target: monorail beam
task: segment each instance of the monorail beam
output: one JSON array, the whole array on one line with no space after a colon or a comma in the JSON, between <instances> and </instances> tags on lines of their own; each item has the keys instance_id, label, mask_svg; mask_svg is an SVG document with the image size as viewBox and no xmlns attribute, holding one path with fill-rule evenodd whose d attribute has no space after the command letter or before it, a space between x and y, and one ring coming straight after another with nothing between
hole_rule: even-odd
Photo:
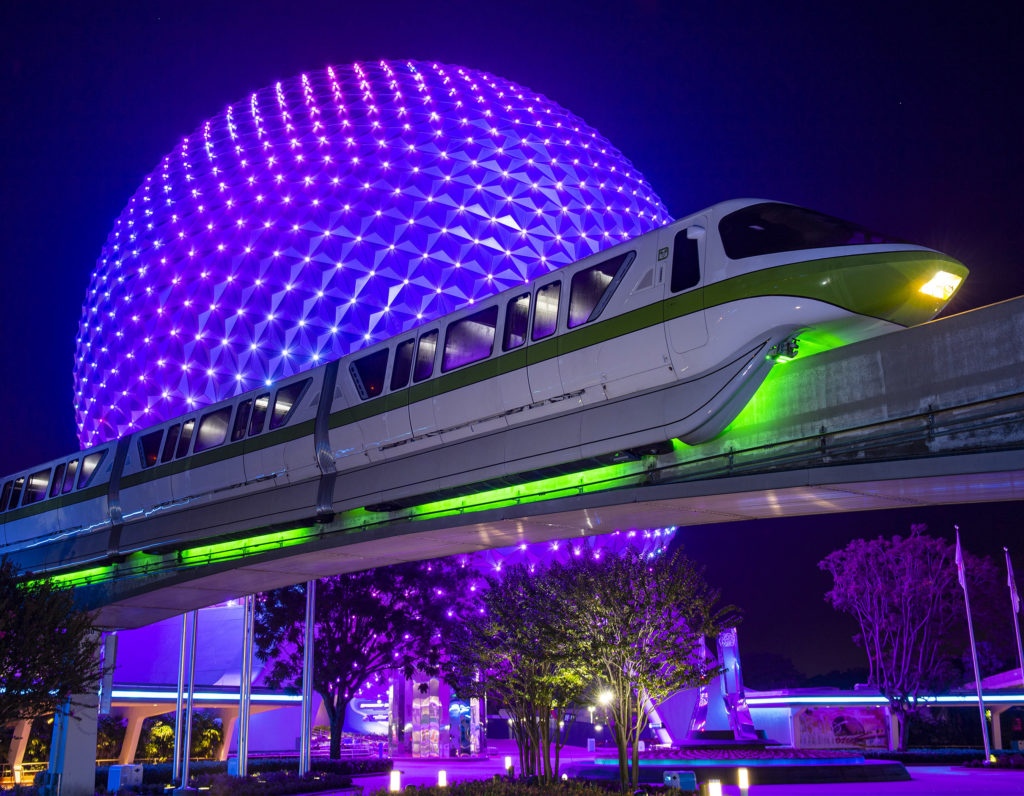
<instances>
[{"instance_id":1,"label":"monorail beam","mask_svg":"<svg viewBox=\"0 0 1024 796\"><path fill-rule=\"evenodd\" d=\"M1024 297L778 365L746 408L721 437L696 447L676 443L669 452L628 457L618 463L524 483L482 484L471 494L456 496L425 495L415 504L339 513L331 522L296 528L255 528L248 537L182 542L199 546L132 556L72 580L84 605L101 609L101 621L107 626L134 626L247 593L347 571L498 546L612 531L624 527L682 526L762 518L925 505L1024 499L1024 319Z\"/></svg>"}]
</instances>

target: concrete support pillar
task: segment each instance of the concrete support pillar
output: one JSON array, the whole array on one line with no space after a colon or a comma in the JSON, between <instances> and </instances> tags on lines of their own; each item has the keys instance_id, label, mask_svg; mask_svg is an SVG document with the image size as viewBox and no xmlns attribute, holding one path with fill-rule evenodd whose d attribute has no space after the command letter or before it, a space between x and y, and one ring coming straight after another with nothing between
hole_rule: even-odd
<instances>
[{"instance_id":1,"label":"concrete support pillar","mask_svg":"<svg viewBox=\"0 0 1024 796\"><path fill-rule=\"evenodd\" d=\"M49 772L60 775L60 796L92 796L95 792L98 698L99 682L88 694L81 694L73 696L74 706L68 701L57 713L54 720L49 765Z\"/></svg>"},{"instance_id":2,"label":"concrete support pillar","mask_svg":"<svg viewBox=\"0 0 1024 796\"><path fill-rule=\"evenodd\" d=\"M243 638L242 661L240 680L238 761L237 776L244 778L248 775L249 732L251 709L252 661L254 633L255 595L249 595L244 599Z\"/></svg>"},{"instance_id":3,"label":"concrete support pillar","mask_svg":"<svg viewBox=\"0 0 1024 796\"><path fill-rule=\"evenodd\" d=\"M26 720L18 721L15 725L7 758L7 762L11 767L22 764L24 756L28 743L31 732L32 722L31 718Z\"/></svg>"},{"instance_id":4,"label":"concrete support pillar","mask_svg":"<svg viewBox=\"0 0 1024 796\"><path fill-rule=\"evenodd\" d=\"M152 716L160 715L164 712L162 708L144 707L130 707L124 715L127 721L125 734L118 757L118 764L124 765L133 763L138 751L138 745L144 720Z\"/></svg>"},{"instance_id":5,"label":"concrete support pillar","mask_svg":"<svg viewBox=\"0 0 1024 796\"><path fill-rule=\"evenodd\" d=\"M223 742L218 755L219 761L226 761L233 741L240 713L239 708L235 707L219 708L215 712L221 719L222 724Z\"/></svg>"},{"instance_id":6,"label":"concrete support pillar","mask_svg":"<svg viewBox=\"0 0 1024 796\"><path fill-rule=\"evenodd\" d=\"M312 762L311 738L312 724L312 684L314 671L315 613L316 580L309 580L306 584L306 607L303 644L304 648L302 682L302 711L300 737L299 772L300 777L310 773Z\"/></svg>"}]
</instances>

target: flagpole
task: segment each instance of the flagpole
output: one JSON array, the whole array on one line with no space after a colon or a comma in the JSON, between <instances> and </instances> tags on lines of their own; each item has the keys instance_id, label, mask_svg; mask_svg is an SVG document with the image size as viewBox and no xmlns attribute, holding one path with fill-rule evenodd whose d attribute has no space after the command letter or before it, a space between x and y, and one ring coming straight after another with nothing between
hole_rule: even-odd
<instances>
[{"instance_id":1,"label":"flagpole","mask_svg":"<svg viewBox=\"0 0 1024 796\"><path fill-rule=\"evenodd\" d=\"M1021 679L1020 684L1024 686L1024 652L1022 649L1021 634L1019 620L1020 601L1017 593L1015 580L1013 574L1012 565L1007 547L1003 547L1007 566L1008 585L1010 589L1013 617Z\"/></svg>"},{"instance_id":2,"label":"flagpole","mask_svg":"<svg viewBox=\"0 0 1024 796\"><path fill-rule=\"evenodd\" d=\"M982 687L968 594L964 564L960 543L958 526L954 526L956 530L956 553L955 557L958 573L958 579L964 593L970 642L972 655L982 732L985 760L986 764L991 759L991 753L986 716L982 692Z\"/></svg>"}]
</instances>

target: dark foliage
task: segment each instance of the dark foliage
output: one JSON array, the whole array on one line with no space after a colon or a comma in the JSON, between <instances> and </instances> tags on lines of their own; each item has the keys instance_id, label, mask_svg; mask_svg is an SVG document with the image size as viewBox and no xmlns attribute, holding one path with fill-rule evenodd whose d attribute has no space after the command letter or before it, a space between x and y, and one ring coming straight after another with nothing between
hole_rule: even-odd
<instances>
[{"instance_id":1,"label":"dark foliage","mask_svg":"<svg viewBox=\"0 0 1024 796\"><path fill-rule=\"evenodd\" d=\"M71 695L86 693L95 688L102 671L97 652L97 635L90 615L75 609L69 591L60 591L44 580L26 584L20 581L13 565L4 558L0 563L0 682L4 686L0 693L0 725L52 713Z\"/></svg>"},{"instance_id":2,"label":"dark foliage","mask_svg":"<svg viewBox=\"0 0 1024 796\"><path fill-rule=\"evenodd\" d=\"M583 702L585 692L594 677L593 667L586 662L578 635L567 632L565 609L560 595L551 593L549 571L534 573L531 568L521 565L508 567L501 578L487 578L487 588L480 594L472 620L452 629L445 677L461 697L490 697L492 712L501 704L511 718L510 728L519 752L519 770L548 782L558 779L560 751L576 717L572 706Z\"/></svg>"},{"instance_id":3,"label":"dark foliage","mask_svg":"<svg viewBox=\"0 0 1024 796\"><path fill-rule=\"evenodd\" d=\"M909 536L852 540L845 548L832 552L818 566L833 576L833 587L825 597L837 610L853 615L861 630L854 640L865 649L870 669L869 682L883 692L899 722L898 748L905 748L907 718L918 712L919 696L931 690L941 690L964 681L958 663L968 642L963 594L958 579L952 543L922 533L924 526L915 526ZM964 553L968 587L975 598L972 608L984 627L991 621L989 608L998 579L993 562Z\"/></svg>"},{"instance_id":4,"label":"dark foliage","mask_svg":"<svg viewBox=\"0 0 1024 796\"><path fill-rule=\"evenodd\" d=\"M637 787L639 770L638 743L649 721L642 701L647 696L656 704L678 689L704 683L717 672L715 663L697 651L703 636L714 636L733 619L733 610L718 608L719 593L708 586L700 569L681 552L650 558L630 548L618 555L594 554L532 572L522 567L510 568L501 581L489 581L489 589L481 595L479 620L454 634L448 675L460 694L483 688L496 692L513 718L513 730L520 747L521 769L547 782L557 779L558 756L550 766L550 749L566 707L599 700L609 718L619 757L619 788Z\"/></svg>"},{"instance_id":5,"label":"dark foliage","mask_svg":"<svg viewBox=\"0 0 1024 796\"><path fill-rule=\"evenodd\" d=\"M905 750L887 751L858 751L864 758L872 760L888 760L900 762L907 766L956 766L967 765L974 760L980 761L983 756L983 752L979 741L978 747L956 747L937 749L910 748ZM1000 757L1004 755L1013 756L1017 754L995 750L993 753Z\"/></svg>"},{"instance_id":6,"label":"dark foliage","mask_svg":"<svg viewBox=\"0 0 1024 796\"><path fill-rule=\"evenodd\" d=\"M608 796L609 793L618 792L618 783L612 780L598 781L574 779L546 784L536 783L536 778L511 780L496 777L492 779L461 782L450 785L446 788L409 786L405 792L419 796ZM662 793L685 794L685 791L667 789L662 787L644 785L643 790L649 793ZM386 796L386 791L375 791L371 796Z\"/></svg>"},{"instance_id":7,"label":"dark foliage","mask_svg":"<svg viewBox=\"0 0 1024 796\"><path fill-rule=\"evenodd\" d=\"M174 756L174 736L176 717L173 711L162 715L144 719L137 754L137 758L167 760ZM216 757L223 739L223 732L221 718L211 711L193 711L190 756L192 760L211 759Z\"/></svg>"},{"instance_id":8,"label":"dark foliage","mask_svg":"<svg viewBox=\"0 0 1024 796\"><path fill-rule=\"evenodd\" d=\"M866 667L854 667L841 670L832 670L826 673L812 676L805 679L803 686L809 688L830 687L848 690L852 690L859 684L866 684L870 678L870 670Z\"/></svg>"},{"instance_id":9,"label":"dark foliage","mask_svg":"<svg viewBox=\"0 0 1024 796\"><path fill-rule=\"evenodd\" d=\"M49 754L52 737L52 716L42 716L33 720L30 726L29 739L22 762L31 763L48 762Z\"/></svg>"},{"instance_id":10,"label":"dark foliage","mask_svg":"<svg viewBox=\"0 0 1024 796\"><path fill-rule=\"evenodd\" d=\"M340 758L341 733L347 704L355 695L359 686L371 677L397 668L410 677L415 669L436 677L444 651L444 629L459 621L470 572L450 559L397 565L336 576L317 581L313 689L322 697L331 727L330 757ZM301 690L305 604L305 586L294 586L259 596L255 637L257 653L264 660L273 659L265 680L270 687Z\"/></svg>"},{"instance_id":11,"label":"dark foliage","mask_svg":"<svg viewBox=\"0 0 1024 796\"><path fill-rule=\"evenodd\" d=\"M616 555L577 558L551 567L552 593L562 595L567 633L572 633L581 641L583 659L594 667L598 691L603 693L619 755L620 790L639 787L639 740L650 719L643 705L645 697L658 704L678 690L706 683L721 670L701 652L699 646L704 637L715 639L724 628L739 621L734 606L719 607L720 594L705 581L703 570L685 555L681 547L672 553L649 557L630 547Z\"/></svg>"},{"instance_id":12,"label":"dark foliage","mask_svg":"<svg viewBox=\"0 0 1024 796\"><path fill-rule=\"evenodd\" d=\"M376 760L332 760L314 759L312 763L313 774L340 778L391 771L392 763L390 759ZM248 764L250 776L268 776L280 773L297 772L298 763L297 758L277 758L267 759L251 758ZM146 764L143 770L143 791L158 794L172 781L172 763ZM227 763L220 761L195 761L190 764L190 773L195 777L210 777L227 774ZM96 790L103 790L107 782L109 767L104 766L96 768Z\"/></svg>"},{"instance_id":13,"label":"dark foliage","mask_svg":"<svg viewBox=\"0 0 1024 796\"><path fill-rule=\"evenodd\" d=\"M99 715L97 722L97 760L107 760L117 758L125 736L127 724L127 719L110 715Z\"/></svg>"},{"instance_id":14,"label":"dark foliage","mask_svg":"<svg viewBox=\"0 0 1024 796\"><path fill-rule=\"evenodd\" d=\"M205 774L195 778L194 786L211 796L280 796L325 791L336 791L353 786L351 776L322 772L313 772L301 778L296 771L278 771L268 773L259 773L243 778L222 774Z\"/></svg>"},{"instance_id":15,"label":"dark foliage","mask_svg":"<svg viewBox=\"0 0 1024 796\"><path fill-rule=\"evenodd\" d=\"M981 760L976 754L973 758L965 762L964 765L971 768L984 768L1007 769L1020 771L1024 772L1024 755L1017 753L1007 753L997 756L994 763Z\"/></svg>"},{"instance_id":16,"label":"dark foliage","mask_svg":"<svg viewBox=\"0 0 1024 796\"><path fill-rule=\"evenodd\" d=\"M773 690L801 687L807 678L804 674L799 671L789 657L780 654L769 652L756 652L744 655L742 660L743 678L745 684L753 689L762 690Z\"/></svg>"}]
</instances>

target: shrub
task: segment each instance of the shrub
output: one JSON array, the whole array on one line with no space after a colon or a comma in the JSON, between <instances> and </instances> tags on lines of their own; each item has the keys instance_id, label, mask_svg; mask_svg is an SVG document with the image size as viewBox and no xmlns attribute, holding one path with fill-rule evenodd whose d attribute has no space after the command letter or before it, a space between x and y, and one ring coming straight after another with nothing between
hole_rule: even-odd
<instances>
[{"instance_id":1,"label":"shrub","mask_svg":"<svg viewBox=\"0 0 1024 796\"><path fill-rule=\"evenodd\" d=\"M537 783L536 778L512 780L496 777L491 779L455 783L444 789L434 786L408 786L404 792L418 796L607 796L611 793L619 793L619 783L615 781L568 780L542 785ZM665 788L654 786L644 786L643 790L648 792L665 791ZM388 796L385 790L375 791L371 796ZM676 790L672 793L679 794L683 792Z\"/></svg>"},{"instance_id":2,"label":"shrub","mask_svg":"<svg viewBox=\"0 0 1024 796\"><path fill-rule=\"evenodd\" d=\"M388 759L365 759L339 760L313 759L313 775L324 775L347 776L385 772L392 768L392 761ZM143 770L143 787L132 789L138 793L162 794L165 786L172 782L172 763L146 764ZM293 774L297 778L297 758L250 758L248 764L249 773L253 776L276 773ZM227 763L220 761L191 761L190 766L190 777L197 779L206 776L227 775ZM96 789L102 792L106 789L109 767L103 766L96 769ZM231 777L232 782L239 783L240 779ZM311 792L315 789L293 792Z\"/></svg>"},{"instance_id":3,"label":"shrub","mask_svg":"<svg viewBox=\"0 0 1024 796\"><path fill-rule=\"evenodd\" d=\"M352 780L350 776L333 773L313 772L300 778L297 772L278 771L269 773L254 774L243 779L225 774L208 774L197 777L195 783L198 788L207 790L208 796L284 796L288 794L300 794L324 791L333 791L352 786Z\"/></svg>"}]
</instances>

